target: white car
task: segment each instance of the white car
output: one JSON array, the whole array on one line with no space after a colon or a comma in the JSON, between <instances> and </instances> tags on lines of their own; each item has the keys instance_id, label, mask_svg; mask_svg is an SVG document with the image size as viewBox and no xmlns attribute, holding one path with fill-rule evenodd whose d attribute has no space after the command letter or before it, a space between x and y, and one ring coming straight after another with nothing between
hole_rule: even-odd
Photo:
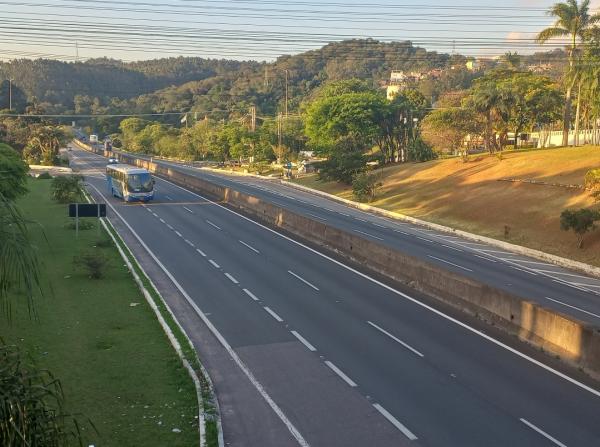
<instances>
[{"instance_id":1,"label":"white car","mask_svg":"<svg viewBox=\"0 0 600 447\"><path fill-rule=\"evenodd\" d=\"M108 160L108 164L117 164L120 162L115 158L109 158Z\"/></svg>"}]
</instances>

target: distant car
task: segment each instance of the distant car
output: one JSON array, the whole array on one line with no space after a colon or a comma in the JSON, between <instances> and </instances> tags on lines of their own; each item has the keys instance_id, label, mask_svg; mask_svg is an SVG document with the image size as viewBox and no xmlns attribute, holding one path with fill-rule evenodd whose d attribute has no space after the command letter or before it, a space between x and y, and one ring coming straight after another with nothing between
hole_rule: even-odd
<instances>
[{"instance_id":1,"label":"distant car","mask_svg":"<svg viewBox=\"0 0 600 447\"><path fill-rule=\"evenodd\" d=\"M120 162L115 158L109 158L108 160L108 164L117 164Z\"/></svg>"}]
</instances>

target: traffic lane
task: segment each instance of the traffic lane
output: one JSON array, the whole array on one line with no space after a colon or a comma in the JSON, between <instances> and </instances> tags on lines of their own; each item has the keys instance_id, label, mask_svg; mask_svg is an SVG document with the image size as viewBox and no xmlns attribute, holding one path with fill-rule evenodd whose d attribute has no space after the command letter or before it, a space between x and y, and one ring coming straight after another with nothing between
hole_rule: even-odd
<instances>
[{"instance_id":1,"label":"traffic lane","mask_svg":"<svg viewBox=\"0 0 600 447\"><path fill-rule=\"evenodd\" d=\"M295 296L293 287L287 286L272 288L280 283L273 281L268 284L263 281L252 285L252 290L257 291L256 295L260 296L262 301L268 301L273 297L280 297L284 301L278 300L270 304L270 308L275 309L278 315L282 316L286 322L290 322L290 318L286 318L286 314L295 316L291 320L296 321L298 318L307 320L301 327L306 327L312 323L315 326L308 329L302 329L302 334L309 334L308 339L317 346L322 345L326 345L329 340L333 345L330 350L332 352L340 352L340 346L356 346L360 344L360 340L368 338L364 334L360 333L357 340L344 340L334 341L335 337L332 336L331 332L326 331L322 334L318 334L320 328L332 327L332 321L325 317L324 321L318 321L323 316L330 316L335 315L337 319L341 318L340 313L340 306L343 310L343 303L349 298L354 296L346 290L341 291L342 298L335 296L333 298L321 295L317 300L318 305L315 309L311 309L311 297L318 294L313 294L311 290L306 289L308 292L302 294L300 299L297 298L293 299ZM456 352L451 351L445 343L443 343L433 349L436 358L442 354L452 352L449 359L456 359L455 363L446 368L442 368L438 365L434 364L432 369L444 371L440 383L445 383L444 381L453 374L462 377L470 377L474 371L478 371L474 377L487 377L483 382L482 389L491 382L496 383L505 382L507 387L497 386L492 390L498 390L498 396L485 396L485 401L496 401L498 397L511 396L506 400L502 410L510 413L515 406L515 402L519 400L519 396L527 394L523 392L530 388L529 384L525 383L523 389L517 389L512 392L506 392L507 389L514 388L514 381L515 377L523 377L523 371L507 371L501 381L498 378L490 379L490 372L495 373L501 365L496 364L497 355L492 353L490 359L491 363L485 372L481 372L472 361L465 363L464 356L464 352L458 356ZM512 424L516 424L518 428L517 432L525 430L528 434L530 430L522 424L517 416L520 414L530 413L534 416L529 419L538 420L551 420L551 417L541 416L541 414L546 407L547 402L543 401L548 395L548 389L544 389L535 400L542 400L542 403L533 410L526 411L528 406L524 405L522 413L518 412L511 420ZM320 287L321 293L327 289L323 286L327 278L335 277L336 275L329 272L321 266L315 266L315 271L304 273L304 277L311 280ZM420 322L417 326L412 328L409 332L413 332L411 339L424 340L432 339L427 332L421 333L423 327L437 327L437 325L428 324L427 322ZM355 321L359 321L361 317L368 313L369 309L378 307L369 306L365 309L364 296L371 296L370 303L378 296L370 291L360 292L357 298L362 301L358 304L363 307ZM268 250L266 247L272 247L274 241L270 240L262 242L252 236L244 235L242 237L248 240L253 240L254 246L258 248L262 253ZM223 234L236 234L237 228L227 229L228 222L232 224L232 219L219 220L219 216L212 215L209 217L225 229ZM420 321L413 317L407 317L408 314L407 309L395 309L391 311L386 310L383 314L372 318L375 321L383 315L403 315L410 321ZM402 370L399 368L395 369L388 366L375 367L375 371L389 371L391 375L391 379L397 381L402 374ZM390 357L390 352L377 355L375 359L360 359L357 365L377 365L378 359L385 359ZM276 278L285 277L285 267L280 270L279 275L275 275L275 266L286 265L284 260L274 259L274 269L267 269L268 274ZM462 396L453 396L448 400L449 404L442 412L447 411L458 401L465 401L464 389ZM423 372L419 370L416 374L401 381L407 383L414 383L423 377ZM420 400L416 399L417 404L410 400L409 410L413 416L410 422L413 422L415 412L418 407L418 402L423 402L422 395ZM389 386L389 382L378 378L373 382L384 384L384 390L381 394L389 393L393 386ZM243 279L244 284L252 284L252 278L261 278L263 275L253 271L248 278ZM423 412L424 418L423 426L427 428L430 424L430 408ZM446 333L433 337L433 340L446 341L451 339L452 334ZM400 321L396 320L388 323L388 327L395 328L402 324L407 320ZM387 303L398 302L393 297L383 297L383 304ZM345 334L358 332L351 328L342 328L341 333ZM450 425L452 431L458 426L464 425L457 422L453 421ZM577 433L582 431L572 426L568 428L568 432ZM468 353L481 351L481 346L468 349ZM463 341L458 340L451 346L461 346L467 344ZM289 252L289 247L272 251L285 253ZM505 426L500 432L513 432L515 428L513 425L509 431ZM223 244L236 239L233 237L226 237ZM241 278L244 274L244 268L235 274ZM499 420L498 416L487 418L486 416L483 420ZM437 389L433 396L439 396L444 393ZM479 409L473 413L481 417L483 412ZM339 283L336 281L332 282L336 290L339 289ZM292 309L288 308L290 303L297 303L296 307ZM318 272L326 272L322 278L316 276ZM479 432L479 435L483 435L491 430L487 429ZM295 267L298 272L304 272L304 267ZM345 371L354 371L359 368L354 367L350 367ZM295 260L301 259L301 257L294 254L291 256ZM365 352L377 352L376 349L368 348ZM351 285L350 290L358 290L356 285ZM432 388L428 381L425 389L429 390ZM355 357L356 353L352 349L349 355ZM205 211L209 212L209 208L203 208L198 212ZM461 365L469 365L464 372ZM333 307L324 308L322 307L334 303ZM479 438L477 436L472 442L476 444ZM258 265L259 261L253 261L253 266ZM475 415L466 419L466 421L472 420ZM558 385L552 384L549 388L551 389ZM468 408L472 407L477 408L477 405L469 405ZM343 284L348 284L348 280L343 280ZM500 434L494 439L502 439ZM376 396L378 393L370 393L371 396ZM314 261L310 260L308 264L312 265ZM465 385L468 391L471 385ZM403 396L403 400L406 401L406 396ZM564 419L564 414L559 417ZM299 326L295 322L294 327ZM366 373L372 374L372 370ZM581 437L587 437L584 433ZM414 332L420 333L416 336ZM455 379L453 382L461 381ZM581 416L577 419L583 420ZM461 441L466 441L463 437ZM266 284L269 288L265 289ZM467 429L466 424L463 428ZM552 404L552 400L548 403ZM437 432L442 431L438 429ZM468 422L462 422L468 424Z\"/></svg>"},{"instance_id":2,"label":"traffic lane","mask_svg":"<svg viewBox=\"0 0 600 447\"><path fill-rule=\"evenodd\" d=\"M194 266L194 254L188 258L186 251L194 249L185 241L183 246L177 232L183 235L184 231L179 223L180 217L187 217L188 213L180 215L172 208L168 214L174 230L165 231L154 225L149 225L144 211L153 216L148 207L118 205L118 210L168 269L174 272L178 280L203 309L228 342L238 350L249 364L257 366L265 355L275 361L270 355L285 349L284 359L279 359L281 366L286 364L295 370L273 372L273 368L259 368L260 376L268 379L266 385L268 389L278 388L277 396L282 407L295 409L294 415L298 426L310 428L307 438L314 438L318 445L346 446L349 442L359 440L362 445L373 445L390 446L405 445L405 439L377 413L371 405L354 391L348 390L320 363L318 358L297 347L299 341L280 325L276 325L287 334L287 339L256 339L255 334L265 331L272 334L275 322L238 289L221 291L195 268L187 269L181 267ZM296 378L297 389L291 390L287 380L298 369L311 374L309 383L304 384ZM269 319L269 321L252 321L248 318L237 318L229 306L223 308L222 303L235 294L233 301L237 313L244 315L255 313L260 319ZM185 234L191 239L214 240L211 234L197 235L190 231ZM205 295L207 290L218 297L219 307L215 308ZM317 422L328 422L328 426L343 429L343 434L324 427L313 426ZM202 227L194 223L195 233L203 233ZM361 423L366 419L371 421L368 431ZM308 415L298 411L297 405L303 406ZM218 243L218 248L224 259L228 258ZM224 322L220 317L221 312L228 316ZM160 244L154 243L162 237L165 241ZM236 289L229 280L226 285ZM378 427L376 434L371 431L373 427ZM203 247L208 253L212 247ZM173 252L176 260L170 259ZM333 411L342 407L344 411Z\"/></svg>"}]
</instances>

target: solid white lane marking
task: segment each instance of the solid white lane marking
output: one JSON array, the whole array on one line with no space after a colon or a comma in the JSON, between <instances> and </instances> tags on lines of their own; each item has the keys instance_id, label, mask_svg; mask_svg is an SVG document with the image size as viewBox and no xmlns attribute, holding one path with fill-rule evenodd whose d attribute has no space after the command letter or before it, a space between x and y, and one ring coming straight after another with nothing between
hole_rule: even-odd
<instances>
[{"instance_id":1,"label":"solid white lane marking","mask_svg":"<svg viewBox=\"0 0 600 447\"><path fill-rule=\"evenodd\" d=\"M174 230L173 226L172 226L169 224L167 224L167 226L170 230Z\"/></svg>"},{"instance_id":2,"label":"solid white lane marking","mask_svg":"<svg viewBox=\"0 0 600 447\"><path fill-rule=\"evenodd\" d=\"M539 265L552 266L552 264L544 263L546 262L541 262L526 260L520 259L500 258L500 259L504 261L508 261L520 263L537 264Z\"/></svg>"},{"instance_id":3,"label":"solid white lane marking","mask_svg":"<svg viewBox=\"0 0 600 447\"><path fill-rule=\"evenodd\" d=\"M547 270L535 269L536 272L545 273L551 273L560 276L566 276L585 279L590 280L594 280L594 278L587 276L580 275L563 272L557 271L551 271Z\"/></svg>"},{"instance_id":4,"label":"solid white lane marking","mask_svg":"<svg viewBox=\"0 0 600 447\"><path fill-rule=\"evenodd\" d=\"M197 248L196 250L201 256L206 257L208 256L201 250Z\"/></svg>"},{"instance_id":5,"label":"solid white lane marking","mask_svg":"<svg viewBox=\"0 0 600 447\"><path fill-rule=\"evenodd\" d=\"M291 331L292 334L306 347L311 351L314 352L316 351L316 348L311 344L303 337L297 332L295 331Z\"/></svg>"},{"instance_id":6,"label":"solid white lane marking","mask_svg":"<svg viewBox=\"0 0 600 447\"><path fill-rule=\"evenodd\" d=\"M560 447L567 447L567 446L539 428L525 419L520 417L520 421L544 437L549 440L556 445Z\"/></svg>"},{"instance_id":7,"label":"solid white lane marking","mask_svg":"<svg viewBox=\"0 0 600 447\"><path fill-rule=\"evenodd\" d=\"M466 271L473 272L473 270L451 262L434 256L428 255L428 257L439 261L447 264L452 265L458 268L462 269Z\"/></svg>"},{"instance_id":8,"label":"solid white lane marking","mask_svg":"<svg viewBox=\"0 0 600 447\"><path fill-rule=\"evenodd\" d=\"M179 231L175 231L176 235L179 237L183 237L181 233Z\"/></svg>"},{"instance_id":9,"label":"solid white lane marking","mask_svg":"<svg viewBox=\"0 0 600 447\"><path fill-rule=\"evenodd\" d=\"M140 236L136 232L111 203L106 201L115 214L125 225L144 248L146 251L169 278L194 310L226 350L235 363L239 367L262 397L284 424L288 430L293 436L301 447L310 447L310 445L283 411L271 397L247 366L240 358L231 346L196 303L179 283L173 275L150 249ZM106 198L100 190L93 185L89 185L95 189L98 194L106 200ZM185 189L175 185L185 191Z\"/></svg>"},{"instance_id":10,"label":"solid white lane marking","mask_svg":"<svg viewBox=\"0 0 600 447\"><path fill-rule=\"evenodd\" d=\"M487 253L494 253L508 255L513 255L513 253L503 251L499 251L490 249L479 249L479 251Z\"/></svg>"},{"instance_id":11,"label":"solid white lane marking","mask_svg":"<svg viewBox=\"0 0 600 447\"><path fill-rule=\"evenodd\" d=\"M600 315L590 312L580 308L563 302L549 297L545 297L546 299L564 306L567 307L574 309L586 314L593 316L600 319Z\"/></svg>"},{"instance_id":12,"label":"solid white lane marking","mask_svg":"<svg viewBox=\"0 0 600 447\"><path fill-rule=\"evenodd\" d=\"M190 209L184 206L183 208L187 211L192 214L194 214L194 212Z\"/></svg>"},{"instance_id":13,"label":"solid white lane marking","mask_svg":"<svg viewBox=\"0 0 600 447\"><path fill-rule=\"evenodd\" d=\"M366 236L382 241L384 240L384 239L377 236L371 235L373 234L368 233L355 229L353 231Z\"/></svg>"},{"instance_id":14,"label":"solid white lane marking","mask_svg":"<svg viewBox=\"0 0 600 447\"><path fill-rule=\"evenodd\" d=\"M241 240L239 240L240 243L248 248L258 254L260 254L260 251L248 244Z\"/></svg>"},{"instance_id":15,"label":"solid white lane marking","mask_svg":"<svg viewBox=\"0 0 600 447\"><path fill-rule=\"evenodd\" d=\"M445 244L440 244L444 247L455 251L462 252L464 252L465 251L458 248L450 246Z\"/></svg>"},{"instance_id":16,"label":"solid white lane marking","mask_svg":"<svg viewBox=\"0 0 600 447\"><path fill-rule=\"evenodd\" d=\"M220 229L222 228L208 220L206 220L206 223L215 228L219 230L222 230Z\"/></svg>"},{"instance_id":17,"label":"solid white lane marking","mask_svg":"<svg viewBox=\"0 0 600 447\"><path fill-rule=\"evenodd\" d=\"M553 282L581 291L585 292L589 292L588 290L584 289L573 284L565 281L564 280L554 279Z\"/></svg>"},{"instance_id":18,"label":"solid white lane marking","mask_svg":"<svg viewBox=\"0 0 600 447\"><path fill-rule=\"evenodd\" d=\"M600 284L596 284L580 283L572 283L578 286L581 286L595 288L600 288Z\"/></svg>"},{"instance_id":19,"label":"solid white lane marking","mask_svg":"<svg viewBox=\"0 0 600 447\"><path fill-rule=\"evenodd\" d=\"M312 288L317 291L319 291L319 288L318 288L314 285L297 274L290 270L288 270L288 273L295 277L304 283Z\"/></svg>"},{"instance_id":20,"label":"solid white lane marking","mask_svg":"<svg viewBox=\"0 0 600 447\"><path fill-rule=\"evenodd\" d=\"M308 251L360 277L409 301L414 304L435 314L503 349L580 388L600 398L600 391L593 388L539 361L461 321L433 307L374 278L351 267L327 255L296 240L245 216L205 197L184 188L174 183L164 179L159 179L162 181L178 188L187 193L204 200L229 213L283 239ZM111 209L115 209L111 204ZM94 187L98 192L100 191Z\"/></svg>"},{"instance_id":21,"label":"solid white lane marking","mask_svg":"<svg viewBox=\"0 0 600 447\"><path fill-rule=\"evenodd\" d=\"M247 289L243 289L244 292L255 301L259 301L259 297L258 299L252 292Z\"/></svg>"},{"instance_id":22,"label":"solid white lane marking","mask_svg":"<svg viewBox=\"0 0 600 447\"><path fill-rule=\"evenodd\" d=\"M212 264L215 268L219 269L220 268L219 264L217 264L214 260L210 259L209 260L208 262Z\"/></svg>"},{"instance_id":23,"label":"solid white lane marking","mask_svg":"<svg viewBox=\"0 0 600 447\"><path fill-rule=\"evenodd\" d=\"M423 354L387 331L374 323L370 322L372 321L367 321L367 323L390 338L398 343L415 354L420 357L424 357L424 354Z\"/></svg>"},{"instance_id":24,"label":"solid white lane marking","mask_svg":"<svg viewBox=\"0 0 600 447\"><path fill-rule=\"evenodd\" d=\"M482 256L475 254L473 255L476 257L493 263L497 263L497 261L487 257Z\"/></svg>"},{"instance_id":25,"label":"solid white lane marking","mask_svg":"<svg viewBox=\"0 0 600 447\"><path fill-rule=\"evenodd\" d=\"M284 320L270 308L265 306L264 309L266 311L276 320L279 322L283 322Z\"/></svg>"},{"instance_id":26,"label":"solid white lane marking","mask_svg":"<svg viewBox=\"0 0 600 447\"><path fill-rule=\"evenodd\" d=\"M406 436L409 440L414 441L418 439L416 435L415 435L405 426L384 408L378 403L373 404L374 408L378 411L393 425Z\"/></svg>"},{"instance_id":27,"label":"solid white lane marking","mask_svg":"<svg viewBox=\"0 0 600 447\"><path fill-rule=\"evenodd\" d=\"M331 369L351 387L357 387L357 384L353 381L344 373L336 366L331 362L329 361L325 361L325 364Z\"/></svg>"},{"instance_id":28,"label":"solid white lane marking","mask_svg":"<svg viewBox=\"0 0 600 447\"><path fill-rule=\"evenodd\" d=\"M173 200L170 196L166 195L165 196L169 201L173 201Z\"/></svg>"},{"instance_id":29,"label":"solid white lane marking","mask_svg":"<svg viewBox=\"0 0 600 447\"><path fill-rule=\"evenodd\" d=\"M239 284L239 281L234 277L230 274L229 273L225 273L225 275L229 280L235 284Z\"/></svg>"},{"instance_id":30,"label":"solid white lane marking","mask_svg":"<svg viewBox=\"0 0 600 447\"><path fill-rule=\"evenodd\" d=\"M193 243L190 241L186 239L185 238L185 242L192 247L195 247L194 243Z\"/></svg>"},{"instance_id":31,"label":"solid white lane marking","mask_svg":"<svg viewBox=\"0 0 600 447\"><path fill-rule=\"evenodd\" d=\"M534 276L537 276L537 274L531 271L521 268L514 266L508 266L512 269L527 273Z\"/></svg>"},{"instance_id":32,"label":"solid white lane marking","mask_svg":"<svg viewBox=\"0 0 600 447\"><path fill-rule=\"evenodd\" d=\"M164 219L161 218L159 219L161 223L165 224L166 223Z\"/></svg>"},{"instance_id":33,"label":"solid white lane marking","mask_svg":"<svg viewBox=\"0 0 600 447\"><path fill-rule=\"evenodd\" d=\"M324 218L314 214L310 213L305 213L308 215L315 218L323 221L327 221L328 220Z\"/></svg>"}]
</instances>

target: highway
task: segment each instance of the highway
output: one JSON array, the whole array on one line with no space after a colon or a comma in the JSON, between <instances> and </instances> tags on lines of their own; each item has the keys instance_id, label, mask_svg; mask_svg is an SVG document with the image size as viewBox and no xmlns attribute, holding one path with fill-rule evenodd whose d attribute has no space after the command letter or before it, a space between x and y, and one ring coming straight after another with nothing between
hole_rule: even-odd
<instances>
[{"instance_id":1,"label":"highway","mask_svg":"<svg viewBox=\"0 0 600 447\"><path fill-rule=\"evenodd\" d=\"M330 446L399 445L438 446L600 446L600 395L597 385L550 364L547 358L513 340L504 340L477 322L457 318L408 288L387 284L209 200L157 178L157 200L147 205L127 204L108 196L103 175L106 159L73 148L73 166L84 171L91 193L108 203L112 216L123 220L167 270L232 349L240 367L247 368L281 414L277 414L290 429L292 445ZM535 291L570 300L580 299L582 307L591 294L528 272L513 271L508 264L475 258L465 251L444 248L435 234L428 237L433 242L417 239L412 228L401 229L412 236L390 238L401 225L374 218L366 217L360 226L354 210L339 211L339 205L327 204L332 211L299 202L300 193L287 193L294 200L254 187L244 178L245 188L272 195L274 200L322 217L334 225L348 225L385 241L422 256L434 256L459 265L491 281L510 283L514 290ZM200 176L217 176L198 171Z\"/></svg>"},{"instance_id":2,"label":"highway","mask_svg":"<svg viewBox=\"0 0 600 447\"><path fill-rule=\"evenodd\" d=\"M600 325L600 279L519 254L412 224L374 215L319 196L290 187L278 181L190 167L183 164L153 159L157 163L174 167L187 173L255 196L335 227L352 232L378 243L383 244L465 276L473 278L558 311L594 325Z\"/></svg>"}]
</instances>

